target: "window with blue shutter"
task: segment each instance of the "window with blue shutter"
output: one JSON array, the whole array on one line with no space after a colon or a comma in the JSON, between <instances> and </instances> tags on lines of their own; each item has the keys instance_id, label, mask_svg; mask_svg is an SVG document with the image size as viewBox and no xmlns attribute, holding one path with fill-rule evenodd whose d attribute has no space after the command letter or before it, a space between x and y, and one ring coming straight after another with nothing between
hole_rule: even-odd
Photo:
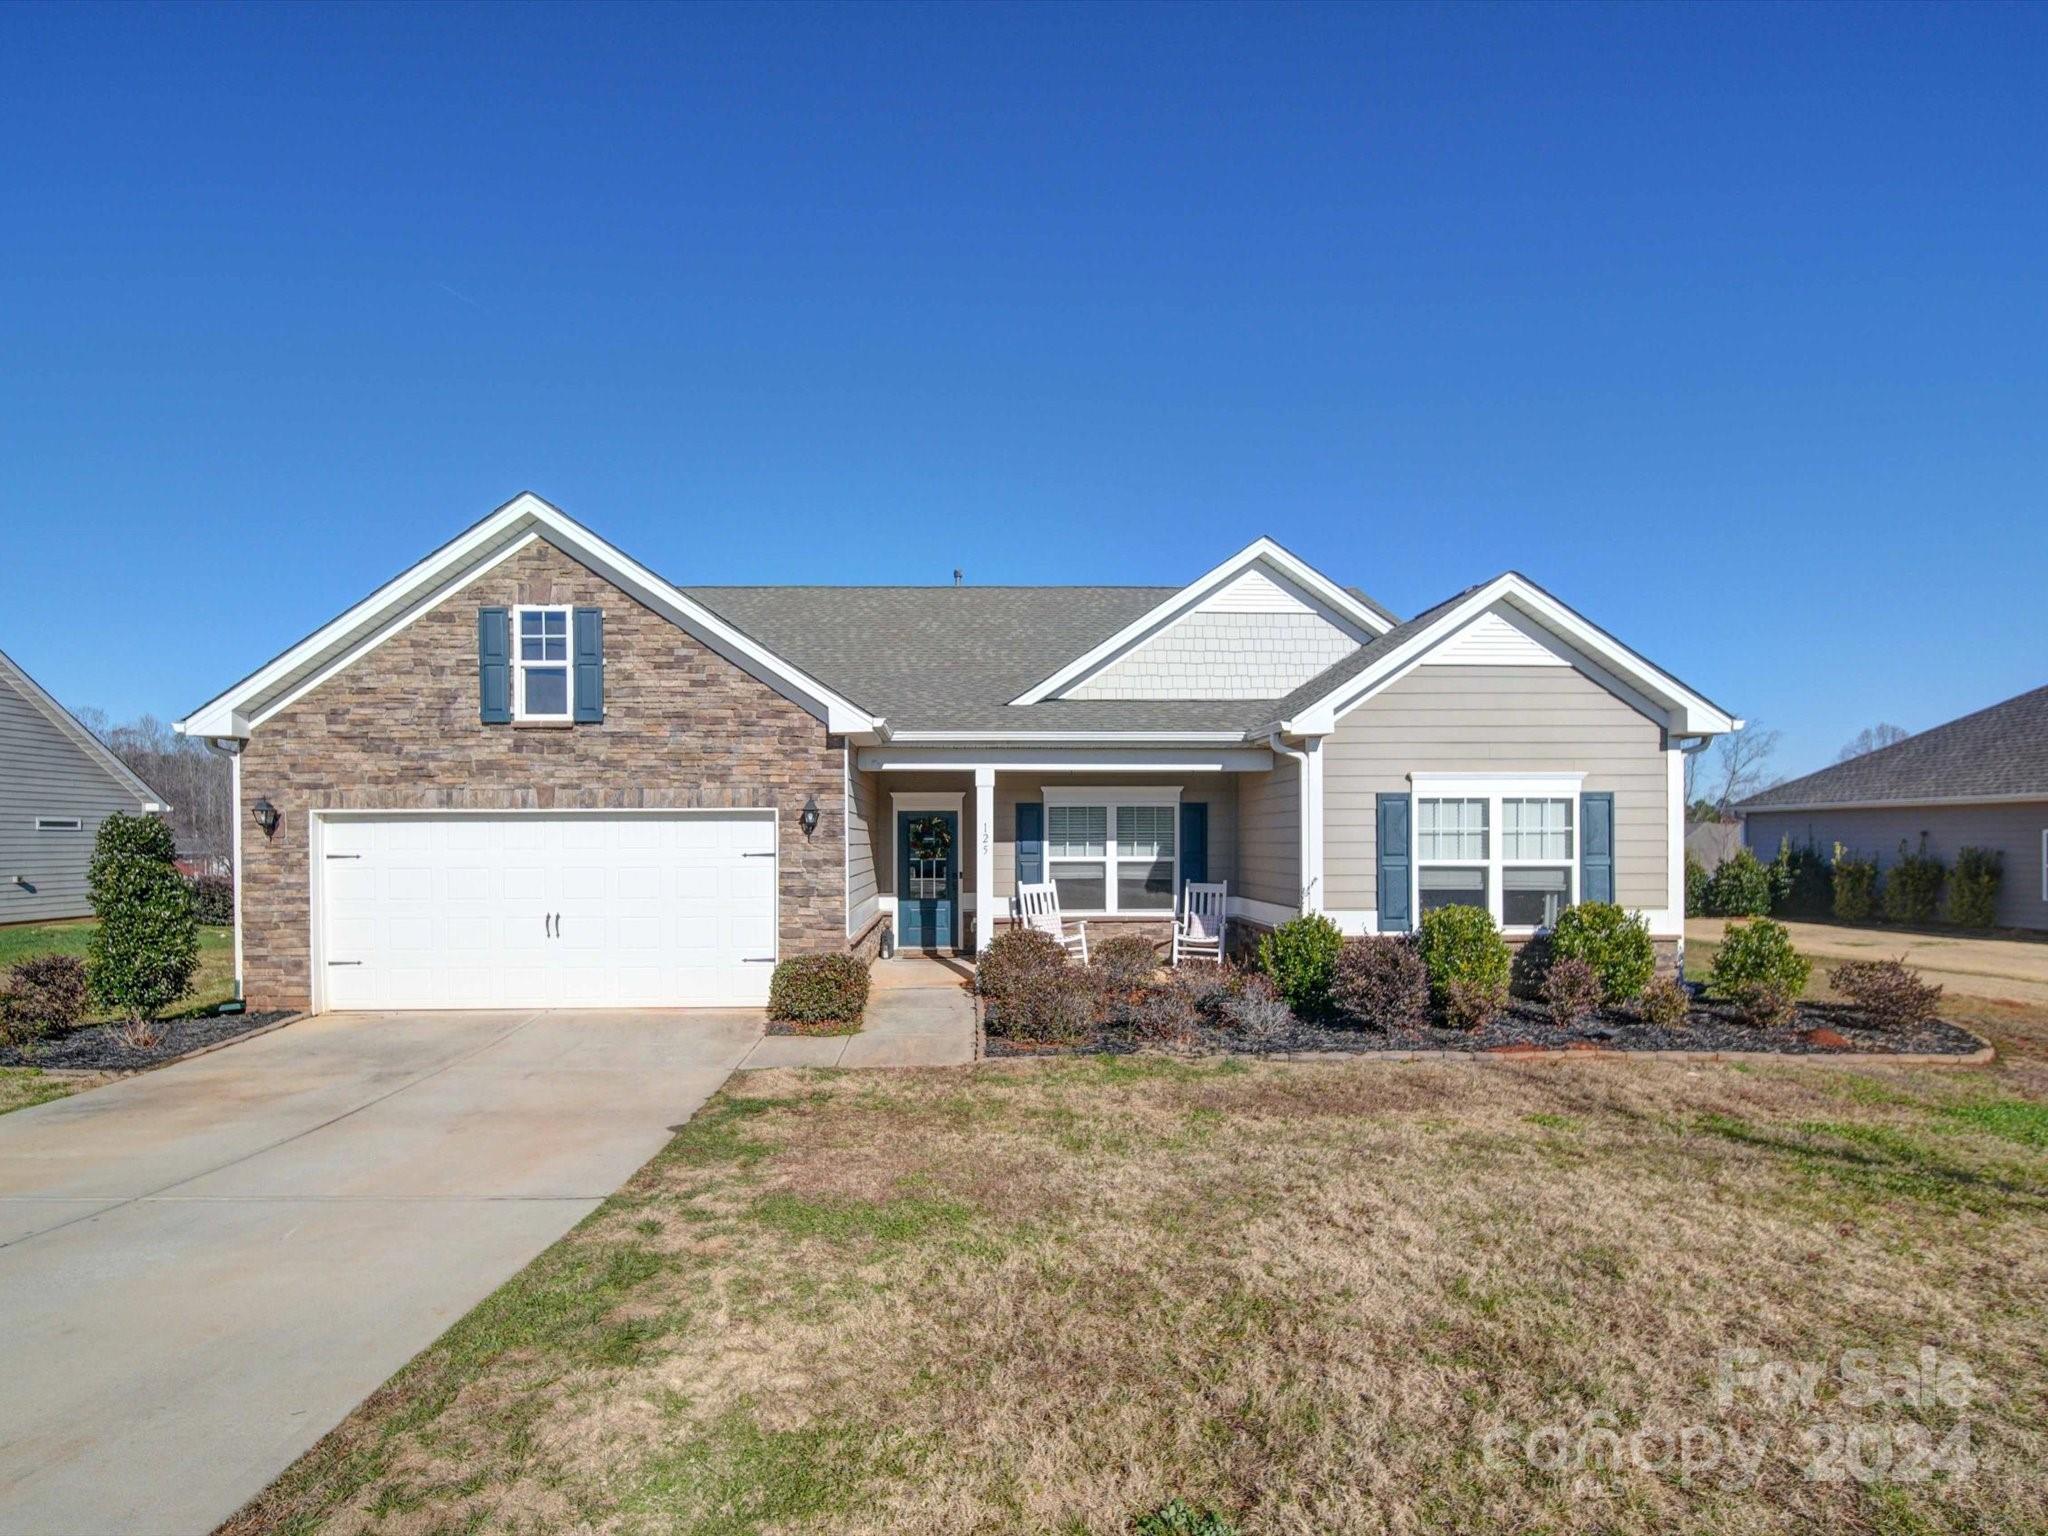
<instances>
[{"instance_id":1,"label":"window with blue shutter","mask_svg":"<svg viewBox=\"0 0 2048 1536\"><path fill-rule=\"evenodd\" d=\"M478 610L478 656L480 703L480 720L484 723L508 723L512 720L509 610L503 607L485 607Z\"/></svg>"},{"instance_id":2,"label":"window with blue shutter","mask_svg":"<svg viewBox=\"0 0 2048 1536\"><path fill-rule=\"evenodd\" d=\"M1183 802L1180 808L1180 877L1184 888L1189 883L1206 883L1208 879L1207 856L1208 806L1201 802Z\"/></svg>"},{"instance_id":3,"label":"window with blue shutter","mask_svg":"<svg viewBox=\"0 0 2048 1536\"><path fill-rule=\"evenodd\" d=\"M573 613L574 708L573 719L579 723L598 723L604 719L603 678L603 613L601 609L578 607Z\"/></svg>"},{"instance_id":4,"label":"window with blue shutter","mask_svg":"<svg viewBox=\"0 0 2048 1536\"><path fill-rule=\"evenodd\" d=\"M1614 798L1612 792L1582 793L1580 798L1581 810L1580 900L1611 903L1615 900L1614 833Z\"/></svg>"},{"instance_id":5,"label":"window with blue shutter","mask_svg":"<svg viewBox=\"0 0 2048 1536\"><path fill-rule=\"evenodd\" d=\"M1015 808L1015 839L1017 879L1019 884L1039 884L1044 882L1043 831L1044 807L1040 802L1019 801Z\"/></svg>"},{"instance_id":6,"label":"window with blue shutter","mask_svg":"<svg viewBox=\"0 0 2048 1536\"><path fill-rule=\"evenodd\" d=\"M1379 794L1376 799L1377 903L1377 924L1379 932L1406 932L1412 927L1411 896L1411 797L1406 794Z\"/></svg>"}]
</instances>

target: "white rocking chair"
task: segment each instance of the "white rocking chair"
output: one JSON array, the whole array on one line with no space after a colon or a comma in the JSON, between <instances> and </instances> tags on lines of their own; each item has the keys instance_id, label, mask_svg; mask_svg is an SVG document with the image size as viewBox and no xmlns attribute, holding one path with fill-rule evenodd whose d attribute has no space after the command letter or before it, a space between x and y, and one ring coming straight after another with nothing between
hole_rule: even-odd
<instances>
[{"instance_id":1,"label":"white rocking chair","mask_svg":"<svg viewBox=\"0 0 2048 1536\"><path fill-rule=\"evenodd\" d=\"M1020 919L1025 926L1047 933L1084 963L1088 964L1088 947L1085 922L1077 922L1070 933L1063 921L1056 886L1049 882L1041 884L1019 884L1018 901Z\"/></svg>"},{"instance_id":2,"label":"white rocking chair","mask_svg":"<svg viewBox=\"0 0 2048 1536\"><path fill-rule=\"evenodd\" d=\"M1184 888L1182 912L1174 924L1171 964L1177 967L1186 958L1213 960L1220 963L1223 958L1227 911L1227 883L1204 883L1188 882Z\"/></svg>"}]
</instances>

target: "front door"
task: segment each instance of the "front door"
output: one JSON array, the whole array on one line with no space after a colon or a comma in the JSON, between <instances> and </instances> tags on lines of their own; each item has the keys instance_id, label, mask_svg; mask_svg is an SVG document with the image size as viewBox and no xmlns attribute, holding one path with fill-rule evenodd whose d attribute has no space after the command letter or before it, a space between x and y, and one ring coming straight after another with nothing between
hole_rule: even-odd
<instances>
[{"instance_id":1,"label":"front door","mask_svg":"<svg viewBox=\"0 0 2048 1536\"><path fill-rule=\"evenodd\" d=\"M958 815L951 811L906 811L899 813L898 846L898 946L907 949L953 948L958 887L957 841Z\"/></svg>"}]
</instances>

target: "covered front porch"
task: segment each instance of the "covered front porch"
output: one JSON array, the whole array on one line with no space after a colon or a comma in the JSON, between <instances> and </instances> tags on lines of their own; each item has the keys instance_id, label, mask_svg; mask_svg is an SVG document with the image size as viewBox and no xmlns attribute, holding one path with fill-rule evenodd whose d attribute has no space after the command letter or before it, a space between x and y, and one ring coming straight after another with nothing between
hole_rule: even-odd
<instances>
[{"instance_id":1,"label":"covered front porch","mask_svg":"<svg viewBox=\"0 0 2048 1536\"><path fill-rule=\"evenodd\" d=\"M1015 916L1019 884L1052 883L1065 918L1088 922L1090 935L1138 930L1164 944L1188 882L1227 882L1233 917L1266 926L1293 913L1299 881L1282 863L1294 848L1294 827L1270 825L1268 783L1274 776L1273 753L1236 746L1200 752L940 755L889 747L856 748L849 784L849 885L856 928L886 925L899 952L972 955ZM1259 848L1248 849L1244 810L1249 797Z\"/></svg>"}]
</instances>

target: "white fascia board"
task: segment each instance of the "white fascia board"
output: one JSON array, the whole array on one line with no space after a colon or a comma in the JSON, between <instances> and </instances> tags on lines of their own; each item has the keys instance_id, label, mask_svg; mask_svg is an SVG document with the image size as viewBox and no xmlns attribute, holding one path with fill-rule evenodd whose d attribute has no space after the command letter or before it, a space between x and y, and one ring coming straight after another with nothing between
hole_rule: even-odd
<instances>
[{"instance_id":1,"label":"white fascia board","mask_svg":"<svg viewBox=\"0 0 2048 1536\"><path fill-rule=\"evenodd\" d=\"M1272 752L1263 747L1155 749L1136 751L1078 748L951 748L892 746L856 748L856 766L863 771L964 771L984 767L1007 772L1062 773L1081 771L1129 773L1264 772L1273 768Z\"/></svg>"},{"instance_id":2,"label":"white fascia board","mask_svg":"<svg viewBox=\"0 0 2048 1536\"><path fill-rule=\"evenodd\" d=\"M1616 679L1644 692L1666 711L1665 726L1675 735L1708 736L1741 729L1744 721L1729 715L1516 574L1509 573L1495 579L1357 675L1344 681L1314 705L1277 725L1287 735L1320 735L1334 731L1337 719L1387 685L1433 647L1497 603L1506 601L1589 659L1610 668Z\"/></svg>"},{"instance_id":3,"label":"white fascia board","mask_svg":"<svg viewBox=\"0 0 2048 1536\"><path fill-rule=\"evenodd\" d=\"M891 732L889 739L899 743L988 742L1074 742L1091 744L1210 743L1242 743L1247 739L1241 731L1040 731L907 730Z\"/></svg>"},{"instance_id":4,"label":"white fascia board","mask_svg":"<svg viewBox=\"0 0 2048 1536\"><path fill-rule=\"evenodd\" d=\"M1200 577L1104 641L1011 701L1014 706L1039 703L1093 670L1194 605L1248 567L1263 560L1280 569L1287 577L1374 636L1384 635L1391 626L1385 618L1269 538L1263 537Z\"/></svg>"},{"instance_id":5,"label":"white fascia board","mask_svg":"<svg viewBox=\"0 0 2048 1536\"><path fill-rule=\"evenodd\" d=\"M537 532L598 574L703 641L722 656L824 719L829 732L879 731L882 722L758 644L633 559L532 493L523 493L177 724L177 730L196 737L245 737L272 693L309 664L346 645L354 656L421 611L418 599L527 532Z\"/></svg>"}]
</instances>

